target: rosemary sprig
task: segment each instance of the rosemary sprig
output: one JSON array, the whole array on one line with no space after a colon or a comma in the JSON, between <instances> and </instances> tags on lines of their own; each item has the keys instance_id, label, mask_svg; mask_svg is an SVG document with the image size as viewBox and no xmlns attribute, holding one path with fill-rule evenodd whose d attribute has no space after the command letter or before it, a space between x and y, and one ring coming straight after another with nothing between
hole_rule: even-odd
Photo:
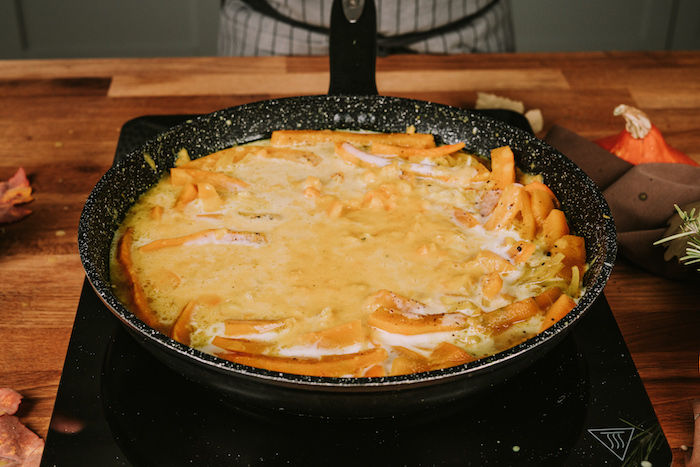
<instances>
[{"instance_id":1,"label":"rosemary sprig","mask_svg":"<svg viewBox=\"0 0 700 467\"><path fill-rule=\"evenodd\" d=\"M661 447L665 439L662 429L658 423L653 423L650 428L645 428L644 425L636 425L624 419L619 419L623 422L636 429L638 433L630 440L631 442L638 441L637 445L629 452L627 457L621 467L641 466L645 465L652 453Z\"/></svg>"},{"instance_id":2,"label":"rosemary sprig","mask_svg":"<svg viewBox=\"0 0 700 467\"><path fill-rule=\"evenodd\" d=\"M675 208L682 222L680 226L680 233L666 237L655 242L654 245L658 245L667 242L681 238L688 237L686 249L686 255L680 258L679 261L687 265L691 264L700 263L700 212L696 213L695 207L689 213L684 211L675 204Z\"/></svg>"}]
</instances>

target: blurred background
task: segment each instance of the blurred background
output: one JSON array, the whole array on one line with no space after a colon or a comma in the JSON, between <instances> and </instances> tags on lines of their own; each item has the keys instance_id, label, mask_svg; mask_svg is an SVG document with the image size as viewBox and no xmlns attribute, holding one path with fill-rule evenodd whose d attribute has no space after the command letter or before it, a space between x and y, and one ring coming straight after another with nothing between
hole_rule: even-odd
<instances>
[{"instance_id":1,"label":"blurred background","mask_svg":"<svg viewBox=\"0 0 700 467\"><path fill-rule=\"evenodd\" d=\"M216 55L220 0L2 0L0 4L0 59L47 58L205 56ZM511 0L515 32L516 50L520 52L561 51L683 50L700 49L700 0Z\"/></svg>"}]
</instances>

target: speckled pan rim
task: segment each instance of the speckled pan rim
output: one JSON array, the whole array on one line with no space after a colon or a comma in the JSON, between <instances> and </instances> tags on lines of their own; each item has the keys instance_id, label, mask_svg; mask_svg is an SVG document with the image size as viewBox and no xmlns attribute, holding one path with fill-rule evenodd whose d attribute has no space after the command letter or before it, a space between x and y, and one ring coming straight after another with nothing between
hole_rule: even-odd
<instances>
[{"instance_id":1,"label":"speckled pan rim","mask_svg":"<svg viewBox=\"0 0 700 467\"><path fill-rule=\"evenodd\" d=\"M115 164L99 181L86 201L80 220L78 242L80 255L89 281L96 293L114 315L133 331L169 350L200 363L224 371L284 385L342 390L347 389L372 391L394 389L417 384L432 384L457 377L473 376L529 353L566 332L597 300L610 276L617 252L615 227L609 208L603 196L590 178L568 158L544 142L521 130L470 111L429 102L382 96L303 96L255 102L222 110L190 120L163 133ZM188 147L190 154L196 157L226 147L267 137L273 128L321 128L325 127L375 129L381 131L403 131L410 122L416 126L417 131L433 133L444 143L466 140L469 148L487 156L489 147L507 144L513 146L520 168L528 166L557 167L588 192L587 205L577 207L585 212L596 206L600 222L597 226L587 226L598 232L594 258L595 272L588 275L586 292L575 309L555 325L523 343L494 355L463 365L424 373L376 378L333 378L280 373L230 362L183 345L154 330L131 314L112 293L110 283L97 268L104 259L95 258L93 244L95 221L107 220L112 227L102 225L112 232L127 209L104 212L106 200L122 197L121 203L135 200L134 194L114 193L116 184L123 184L127 175L137 170L146 170L145 180L138 180L141 193L174 163L174 150L164 155L162 148L186 140L195 147L207 147L200 154ZM252 115L256 116L240 134L230 131L239 121L244 121ZM561 200L567 217L578 198L571 200L568 195ZM143 154L151 155L157 168L149 174ZM270 125L271 115L277 118L286 113L283 125ZM552 189L559 195L567 190L567 183ZM305 124L303 120L312 116L316 125ZM318 114L309 116L310 109L315 109ZM551 173L542 173L546 180Z\"/></svg>"}]
</instances>

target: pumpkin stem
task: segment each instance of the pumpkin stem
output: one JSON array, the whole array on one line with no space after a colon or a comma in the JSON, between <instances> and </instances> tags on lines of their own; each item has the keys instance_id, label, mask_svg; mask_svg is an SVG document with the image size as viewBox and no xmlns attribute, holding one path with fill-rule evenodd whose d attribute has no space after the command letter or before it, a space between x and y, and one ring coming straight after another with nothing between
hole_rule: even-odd
<instances>
[{"instance_id":1,"label":"pumpkin stem","mask_svg":"<svg viewBox=\"0 0 700 467\"><path fill-rule=\"evenodd\" d=\"M644 139L651 129L651 124L650 120L646 114L640 110L636 108L622 104L614 109L614 116L622 116L625 120L625 128L627 132L631 134L634 139Z\"/></svg>"}]
</instances>

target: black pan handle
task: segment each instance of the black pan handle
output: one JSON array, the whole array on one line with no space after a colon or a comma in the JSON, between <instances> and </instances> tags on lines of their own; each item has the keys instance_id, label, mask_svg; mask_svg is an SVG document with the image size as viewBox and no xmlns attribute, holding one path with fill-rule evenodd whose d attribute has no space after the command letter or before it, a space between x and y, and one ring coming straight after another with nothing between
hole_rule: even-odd
<instances>
[{"instance_id":1,"label":"black pan handle","mask_svg":"<svg viewBox=\"0 0 700 467\"><path fill-rule=\"evenodd\" d=\"M328 95L377 95L376 78L377 35L376 26L376 9L374 0L364 0L364 7L361 0L334 0L331 12L329 48L330 80Z\"/></svg>"}]
</instances>

